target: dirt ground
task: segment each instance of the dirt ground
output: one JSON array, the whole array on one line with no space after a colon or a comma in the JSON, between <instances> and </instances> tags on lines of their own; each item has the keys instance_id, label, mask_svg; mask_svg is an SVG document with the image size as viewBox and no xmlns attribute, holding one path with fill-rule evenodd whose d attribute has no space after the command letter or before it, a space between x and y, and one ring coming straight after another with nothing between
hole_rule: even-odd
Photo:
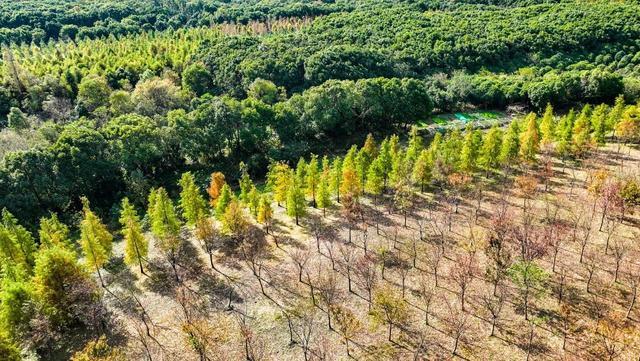
<instances>
[{"instance_id":1,"label":"dirt ground","mask_svg":"<svg viewBox=\"0 0 640 361\"><path fill-rule=\"evenodd\" d=\"M570 360L601 359L597 351L606 345L614 348L616 359L631 360L640 357L640 333L636 327L640 314L640 305L634 307L627 322L630 328L613 343L598 331L600 314L625 313L631 301L630 274L638 267L637 216L629 211L621 223L605 220L603 230L599 230L602 210L588 191L589 173L604 167L612 174L636 176L640 165L640 150L610 145L580 164L553 161L553 172L547 187L540 181L531 200L525 202L513 181L514 175L478 177L487 186L481 197L475 192L445 194L439 187L417 194L405 226L402 212L388 209L392 196L388 195L375 206L370 198L361 199L365 222L357 221L348 244L349 225L338 205L324 213L311 207L299 226L275 204L275 223L267 236L261 230L262 226L253 224L252 242L263 244L265 251L254 265L263 283L264 293L251 267L234 245L226 244L214 252L215 270L210 267L208 254L187 229L184 234L187 241L180 253L178 264L180 282L176 282L169 264L151 242L149 263L143 276L136 267L126 267L118 257L108 267L109 306L121 327L130 359L177 360L199 360L186 336L183 325L190 320L203 317L212 327L208 334L210 360L246 360L247 349L254 360L296 360L313 359L336 360L405 360L448 359L487 360ZM549 273L549 280L531 301L530 320L526 322L516 285L507 279L500 282L506 296L494 337L490 337L491 319L483 301L494 288L486 276L487 257L484 252L495 214L506 204L505 216L522 223L525 203L536 227L540 227L542 218L557 210L559 219L569 222L577 217L583 220L577 236L567 235L556 256L556 273L552 269L554 252L550 249L535 261ZM347 268L340 254L340 247L352 247L356 257L365 255L365 241L367 254L380 260L380 248L385 246L392 258L406 261L408 269L388 261L382 280L380 262L376 263L377 286L387 285L402 293L402 275L406 276L404 298L409 314L409 320L392 329L392 341L388 341L386 325L377 324L370 315L367 293L354 276L352 292L348 292ZM349 342L351 356L347 356L343 337L329 329L325 305L321 301L304 321L292 321L294 343L290 342L290 326L283 312L300 301L311 302L310 284L332 274L338 283L336 299L356 315L364 327ZM575 320L563 351L563 336L557 290L563 269L566 281L565 292L573 307ZM455 269L464 255L472 255L477 261L477 269L465 292L465 312L460 311L460 287L454 280ZM611 244L626 242L626 253L621 263L619 281L614 283L615 259ZM455 342L451 318L464 318L464 332L455 356L451 353ZM429 325L425 325L425 304L419 295L421 284L433 292L432 304L428 311ZM431 265L443 238L444 253L437 272L439 280L437 288ZM309 254L302 283L298 278L298 269L294 260L306 250ZM323 224L319 253L316 235L311 230ZM582 237L588 237L581 264ZM183 304L197 304L198 312L192 312ZM539 178L540 166L527 172ZM122 255L123 245L118 243L115 254ZM460 200L457 213L452 210L455 200ZM451 215L451 230L445 225ZM593 277L587 290L590 271ZM605 255L607 237L610 246ZM478 197L480 206L476 220ZM303 351L308 343L308 355Z\"/></svg>"}]
</instances>

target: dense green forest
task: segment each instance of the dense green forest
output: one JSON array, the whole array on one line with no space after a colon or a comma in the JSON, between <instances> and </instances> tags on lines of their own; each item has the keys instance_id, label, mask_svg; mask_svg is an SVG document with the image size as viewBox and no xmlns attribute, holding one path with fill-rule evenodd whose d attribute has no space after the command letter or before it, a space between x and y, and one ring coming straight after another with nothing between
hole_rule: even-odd
<instances>
[{"instance_id":1,"label":"dense green forest","mask_svg":"<svg viewBox=\"0 0 640 361\"><path fill-rule=\"evenodd\" d=\"M263 22L190 28L180 21L170 30L164 25L143 33L109 30L97 39L50 41L4 47L0 101L2 154L0 204L31 223L51 211L66 213L79 210L79 192L88 196L99 209L107 210L124 194L140 203L151 186L172 184L183 170L194 170L202 182L212 165L227 172L232 177L238 174L237 164L244 160L253 175L263 174L270 159L291 161L310 152L323 152L370 132L384 133L402 129L436 111L455 111L470 106L499 109L517 103L540 111L549 103L561 109L581 103L611 103L621 93L630 104L638 98L640 61L640 6L633 2L569 2L439 3L400 1L361 2L351 7L345 2L312 2L307 7L325 10L278 13L284 9L300 9L300 3L288 1L217 4L162 2L133 7L128 2L106 3L96 8L82 1L72 8L58 1L51 12L32 4L10 14L31 13L22 20L5 20L7 26L43 24L27 19L64 23L73 18L89 27L92 22L83 18L125 17L154 5L156 19L180 5L219 15L226 10L232 21L258 20ZM295 19L337 11L311 21ZM176 11L181 17L190 12Z\"/></svg>"}]
</instances>

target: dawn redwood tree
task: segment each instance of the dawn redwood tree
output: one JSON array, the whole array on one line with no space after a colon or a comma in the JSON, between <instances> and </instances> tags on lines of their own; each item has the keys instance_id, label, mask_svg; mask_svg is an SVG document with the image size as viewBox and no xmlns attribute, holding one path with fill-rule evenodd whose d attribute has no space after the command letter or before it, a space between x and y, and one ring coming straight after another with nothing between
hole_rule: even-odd
<instances>
[{"instance_id":1,"label":"dawn redwood tree","mask_svg":"<svg viewBox=\"0 0 640 361\"><path fill-rule=\"evenodd\" d=\"M306 177L305 181L307 194L312 197L312 204L314 208L317 208L317 199L320 183L320 171L318 161L318 157L313 153L309 162L307 166Z\"/></svg>"},{"instance_id":2,"label":"dawn redwood tree","mask_svg":"<svg viewBox=\"0 0 640 361\"><path fill-rule=\"evenodd\" d=\"M377 289L374 295L373 306L371 313L371 315L376 322L388 325L388 340L392 342L392 334L393 326L401 327L406 322L409 317L409 311L406 303L403 298L396 294L395 290L388 286L384 286Z\"/></svg>"},{"instance_id":3,"label":"dawn redwood tree","mask_svg":"<svg viewBox=\"0 0 640 361\"><path fill-rule=\"evenodd\" d=\"M214 259L213 255L215 251L222 243L222 237L220 233L215 228L213 222L209 217L199 219L197 223L194 231L194 235L197 240L201 243L203 250L207 253L212 269L217 270L215 266Z\"/></svg>"},{"instance_id":4,"label":"dawn redwood tree","mask_svg":"<svg viewBox=\"0 0 640 361\"><path fill-rule=\"evenodd\" d=\"M545 148L553 143L555 136L555 122L554 117L553 108L551 104L547 104L544 114L540 122L540 145Z\"/></svg>"},{"instance_id":5,"label":"dawn redwood tree","mask_svg":"<svg viewBox=\"0 0 640 361\"><path fill-rule=\"evenodd\" d=\"M10 267L16 265L22 267L27 273L31 273L34 265L34 261L36 246L33 238L30 232L23 226L19 224L17 219L6 209L2 209L2 221L0 225L0 253L4 259L2 263L7 262Z\"/></svg>"},{"instance_id":6,"label":"dawn redwood tree","mask_svg":"<svg viewBox=\"0 0 640 361\"><path fill-rule=\"evenodd\" d=\"M240 204L237 200L233 199L229 204L224 213L221 220L222 224L222 229L225 234L238 238L242 238L245 232L249 226L249 222L246 217L243 209Z\"/></svg>"},{"instance_id":7,"label":"dawn redwood tree","mask_svg":"<svg viewBox=\"0 0 640 361\"><path fill-rule=\"evenodd\" d=\"M323 170L320 174L318 183L317 198L317 206L323 210L323 216L326 216L326 212L327 208L331 207L333 203L331 199L330 184L330 169L323 167ZM328 160L326 160L326 161L328 165Z\"/></svg>"},{"instance_id":8,"label":"dawn redwood tree","mask_svg":"<svg viewBox=\"0 0 640 361\"><path fill-rule=\"evenodd\" d=\"M216 218L220 220L224 215L226 210L229 205L235 198L233 194L229 185L225 183L222 187L220 192L220 196L218 198L216 202L215 214Z\"/></svg>"},{"instance_id":9,"label":"dawn redwood tree","mask_svg":"<svg viewBox=\"0 0 640 361\"><path fill-rule=\"evenodd\" d=\"M340 203L341 190L341 186L343 182L342 177L343 179L343 162L341 157L336 157L333 161L330 174L330 181L329 183L331 191L335 194L337 202Z\"/></svg>"},{"instance_id":10,"label":"dawn redwood tree","mask_svg":"<svg viewBox=\"0 0 640 361\"><path fill-rule=\"evenodd\" d=\"M426 185L431 181L432 175L432 166L430 154L427 149L423 149L420 153L414 164L412 174L412 179L414 183L419 184L421 192L424 192Z\"/></svg>"},{"instance_id":11,"label":"dawn redwood tree","mask_svg":"<svg viewBox=\"0 0 640 361\"><path fill-rule=\"evenodd\" d=\"M195 182L195 178L192 173L186 171L182 176L179 182L181 188L179 204L182 211L182 216L188 226L194 226L200 218L205 217L207 209L205 200L202 196L198 187Z\"/></svg>"},{"instance_id":12,"label":"dawn redwood tree","mask_svg":"<svg viewBox=\"0 0 640 361\"><path fill-rule=\"evenodd\" d=\"M457 257L455 263L451 269L450 274L451 277L457 285L459 289L460 302L462 311L466 311L465 306L466 296L472 282L478 273L478 267L476 257L471 254L464 254Z\"/></svg>"},{"instance_id":13,"label":"dawn redwood tree","mask_svg":"<svg viewBox=\"0 0 640 361\"><path fill-rule=\"evenodd\" d=\"M265 233L269 234L269 230L273 220L273 212L270 199L265 195L261 195L258 208L257 221L265 226Z\"/></svg>"},{"instance_id":14,"label":"dawn redwood tree","mask_svg":"<svg viewBox=\"0 0 640 361\"><path fill-rule=\"evenodd\" d=\"M497 169L499 165L500 150L502 145L503 131L496 126L494 126L484 134L478 157L478 164L488 171L493 171Z\"/></svg>"},{"instance_id":15,"label":"dawn redwood tree","mask_svg":"<svg viewBox=\"0 0 640 361\"><path fill-rule=\"evenodd\" d=\"M226 183L224 174L220 172L215 172L211 174L211 179L209 187L207 188L207 192L210 198L210 203L211 207L216 207L217 201L220 196L223 187Z\"/></svg>"},{"instance_id":16,"label":"dawn redwood tree","mask_svg":"<svg viewBox=\"0 0 640 361\"><path fill-rule=\"evenodd\" d=\"M498 159L501 165L507 167L515 164L518 156L519 148L520 150L519 126L517 121L512 121L504 134L502 142Z\"/></svg>"},{"instance_id":17,"label":"dawn redwood tree","mask_svg":"<svg viewBox=\"0 0 640 361\"><path fill-rule=\"evenodd\" d=\"M74 246L69 238L69 227L62 223L56 213L52 213L49 217L40 219L40 227L38 232L40 243L40 248L45 248L55 246L62 246L70 249Z\"/></svg>"},{"instance_id":18,"label":"dawn redwood tree","mask_svg":"<svg viewBox=\"0 0 640 361\"><path fill-rule=\"evenodd\" d=\"M501 290L502 291L497 292L493 292L482 296L482 303L485 309L489 314L491 318L491 330L490 337L495 337L495 330L499 320L505 301L505 292Z\"/></svg>"},{"instance_id":19,"label":"dawn redwood tree","mask_svg":"<svg viewBox=\"0 0 640 361\"><path fill-rule=\"evenodd\" d=\"M378 282L377 277L377 273L375 267L375 262L372 256L366 255L357 259L355 265L355 272L356 278L360 287L364 289L367 293L367 299L369 303L369 311L371 311L373 299L372 298L373 289L374 289Z\"/></svg>"},{"instance_id":20,"label":"dawn redwood tree","mask_svg":"<svg viewBox=\"0 0 640 361\"><path fill-rule=\"evenodd\" d=\"M361 321L358 318L349 308L339 305L334 305L330 310L335 321L337 332L344 338L347 356L351 356L349 345L349 341L354 338L363 331L364 328Z\"/></svg>"},{"instance_id":21,"label":"dawn redwood tree","mask_svg":"<svg viewBox=\"0 0 640 361\"><path fill-rule=\"evenodd\" d=\"M125 255L124 259L126 264L131 265L138 264L141 274L145 274L143 266L143 260L148 256L148 241L143 232L140 223L140 219L133 205L129 201L126 197L122 200L120 216L120 223L122 227L121 233L122 233L125 243Z\"/></svg>"},{"instance_id":22,"label":"dawn redwood tree","mask_svg":"<svg viewBox=\"0 0 640 361\"><path fill-rule=\"evenodd\" d=\"M522 301L523 308L525 316L525 320L529 320L529 313L531 298L536 299L543 295L548 278L548 274L539 266L535 263L530 261L521 261L512 265L509 269L508 274L512 281L518 288Z\"/></svg>"},{"instance_id":23,"label":"dawn redwood tree","mask_svg":"<svg viewBox=\"0 0 640 361\"><path fill-rule=\"evenodd\" d=\"M299 224L299 219L306 214L306 202L303 191L299 184L297 179L294 178L291 183L287 191L286 203L287 215L294 218L297 226Z\"/></svg>"},{"instance_id":24,"label":"dawn redwood tree","mask_svg":"<svg viewBox=\"0 0 640 361\"><path fill-rule=\"evenodd\" d=\"M270 164L267 176L268 184L273 193L274 199L278 206L281 207L287 200L287 195L288 189L291 183L291 175L292 171L287 164L280 162Z\"/></svg>"},{"instance_id":25,"label":"dawn redwood tree","mask_svg":"<svg viewBox=\"0 0 640 361\"><path fill-rule=\"evenodd\" d=\"M178 253L183 241L180 235L180 230L181 224L176 214L174 206L172 201L164 188L158 188L150 199L154 204L149 206L150 211L149 215L151 226L151 231L158 241L158 246L163 253L167 256L175 275L176 281L180 281L177 270Z\"/></svg>"},{"instance_id":26,"label":"dawn redwood tree","mask_svg":"<svg viewBox=\"0 0 640 361\"><path fill-rule=\"evenodd\" d=\"M108 231L106 227L90 208L88 198L82 197L83 209L83 218L80 224L80 243L87 262L88 266L96 270L102 286L106 287L103 279L100 270L109 259L112 251L112 243L113 237Z\"/></svg>"}]
</instances>

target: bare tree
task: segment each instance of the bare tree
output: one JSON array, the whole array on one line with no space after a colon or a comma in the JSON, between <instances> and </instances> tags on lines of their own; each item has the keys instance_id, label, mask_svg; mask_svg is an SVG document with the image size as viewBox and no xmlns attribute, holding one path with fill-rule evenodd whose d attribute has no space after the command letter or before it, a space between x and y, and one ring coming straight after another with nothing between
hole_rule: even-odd
<instances>
[{"instance_id":1,"label":"bare tree","mask_svg":"<svg viewBox=\"0 0 640 361\"><path fill-rule=\"evenodd\" d=\"M371 310L372 302L372 294L373 290L377 283L377 277L375 267L375 263L372 257L368 256L364 256L359 258L356 262L355 274L359 284L367 293L367 299L369 303L369 310Z\"/></svg>"},{"instance_id":2,"label":"bare tree","mask_svg":"<svg viewBox=\"0 0 640 361\"><path fill-rule=\"evenodd\" d=\"M427 254L427 265L431 270L434 277L435 286L439 288L439 276L438 272L440 267L440 265L444 255L441 247L435 247L431 252Z\"/></svg>"},{"instance_id":3,"label":"bare tree","mask_svg":"<svg viewBox=\"0 0 640 361\"><path fill-rule=\"evenodd\" d=\"M587 276L586 289L587 293L591 293L591 289L590 287L597 269L597 263L596 265L597 256L594 252L590 251L585 255L585 262L582 267L584 268Z\"/></svg>"},{"instance_id":4,"label":"bare tree","mask_svg":"<svg viewBox=\"0 0 640 361\"><path fill-rule=\"evenodd\" d=\"M614 240L613 246L612 248L615 261L614 282L618 283L619 276L619 272L620 266L624 258L628 252L628 244L624 239L616 237Z\"/></svg>"},{"instance_id":5,"label":"bare tree","mask_svg":"<svg viewBox=\"0 0 640 361\"><path fill-rule=\"evenodd\" d=\"M294 250L291 254L291 258L295 265L298 271L298 278L299 282L303 283L303 278L302 278L305 268L305 266L308 262L310 258L310 254L308 249L301 249L299 248Z\"/></svg>"},{"instance_id":6,"label":"bare tree","mask_svg":"<svg viewBox=\"0 0 640 361\"><path fill-rule=\"evenodd\" d=\"M339 301L342 295L338 287L337 281L335 277L335 273L331 272L323 272L318 279L317 286L318 292L321 302L325 305L329 329L333 331L333 327L331 321L331 308L335 306Z\"/></svg>"},{"instance_id":7,"label":"bare tree","mask_svg":"<svg viewBox=\"0 0 640 361\"><path fill-rule=\"evenodd\" d=\"M628 276L627 276L630 289L631 289L631 300L626 313L626 319L629 319L632 311L635 305L637 299L638 289L640 285L640 273L637 265L628 273Z\"/></svg>"},{"instance_id":8,"label":"bare tree","mask_svg":"<svg viewBox=\"0 0 640 361\"><path fill-rule=\"evenodd\" d=\"M431 285L426 276L422 275L420 278L420 282L419 295L421 301L424 308L425 320L425 325L429 326L430 309L432 305L435 293Z\"/></svg>"},{"instance_id":9,"label":"bare tree","mask_svg":"<svg viewBox=\"0 0 640 361\"><path fill-rule=\"evenodd\" d=\"M501 289L501 291L483 295L482 300L483 305L489 314L491 318L491 330L490 337L495 336L495 330L498 323L499 318L503 308L505 299L505 293Z\"/></svg>"},{"instance_id":10,"label":"bare tree","mask_svg":"<svg viewBox=\"0 0 640 361\"><path fill-rule=\"evenodd\" d=\"M462 311L465 311L465 305L466 295L471 284L478 272L477 260L473 255L467 254L457 256L454 264L451 269L450 274L451 277L458 286L460 293L460 302Z\"/></svg>"},{"instance_id":11,"label":"bare tree","mask_svg":"<svg viewBox=\"0 0 640 361\"><path fill-rule=\"evenodd\" d=\"M352 275L354 264L356 260L356 257L354 249L351 245L344 244L339 247L339 251L345 271L347 277L348 285L348 291L353 294L352 287Z\"/></svg>"},{"instance_id":12,"label":"bare tree","mask_svg":"<svg viewBox=\"0 0 640 361\"><path fill-rule=\"evenodd\" d=\"M453 344L451 353L456 356L457 354L460 342L464 342L467 335L469 331L470 327L467 313L458 309L459 308L449 305L447 315L444 320L445 322L445 328L449 336L453 338Z\"/></svg>"}]
</instances>

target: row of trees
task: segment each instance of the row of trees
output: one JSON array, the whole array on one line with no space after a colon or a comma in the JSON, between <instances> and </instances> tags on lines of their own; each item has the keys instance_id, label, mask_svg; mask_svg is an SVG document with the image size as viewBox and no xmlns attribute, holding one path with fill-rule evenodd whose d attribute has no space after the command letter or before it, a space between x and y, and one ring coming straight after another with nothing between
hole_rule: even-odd
<instances>
[{"instance_id":1,"label":"row of trees","mask_svg":"<svg viewBox=\"0 0 640 361\"><path fill-rule=\"evenodd\" d=\"M270 233L275 212L272 202L286 208L286 213L300 225L310 205L326 211L338 202L348 225L347 242L351 243L351 232L363 218L360 200L364 195L371 195L377 208L382 196L392 190L390 209L403 213L405 225L417 198L416 191L441 184L452 191L451 215L457 213L459 201L479 171L492 173L521 163L527 166L546 159L546 155L555 152L564 159L585 157L610 131L625 140L631 127L638 137L638 107L626 107L620 98L614 108L585 106L578 116L572 113L556 118L550 106L540 119L533 113L522 119L516 119L505 130L495 127L484 133L471 129L436 136L428 146L413 127L406 149L401 146L399 136L388 137L378 145L370 135L361 149L354 145L344 157L301 158L294 169L281 162L270 164L265 192L260 192L242 163L238 195L234 194L222 173L213 173L207 191L209 202L205 199L192 173L183 173L179 182L179 201L174 203L165 188L154 188L148 193L146 217L141 218L135 206L125 197L118 208L120 231L125 243L124 262L145 274L150 245L143 229L149 228L156 247L170 265L177 283L182 283L178 256L186 241L182 230L183 226L192 229L214 267L213 253L225 239L219 235L224 233L238 244L246 242L251 223L247 217L247 212ZM40 220L39 243L7 210L3 211L0 242L3 276L1 320L9 334L4 337L44 352L53 348L51 342L61 335L86 330L99 334L108 320L97 289L86 270L94 271L106 289L103 270L112 256L114 236L83 198L78 243L86 268L76 260L78 251L67 227L55 214ZM544 282L544 274L534 262L542 253L536 253L535 242L523 245L522 261L497 271L495 287L506 274L523 290L526 319L529 292ZM638 185L632 182L612 183L604 176L596 176L590 188L603 205L603 218L617 212L619 201L631 208L638 202ZM374 316L391 328L401 323L403 299L383 289L368 288ZM459 273L462 310L465 306L465 290L473 274L461 259ZM524 195L531 191L531 181L525 176L516 182ZM331 309L338 325L345 321L345 310ZM36 321L45 323L45 328L32 326ZM381 252L384 279L385 252ZM453 220L450 216L446 228L451 229ZM526 215L528 196L523 196Z\"/></svg>"}]
</instances>

